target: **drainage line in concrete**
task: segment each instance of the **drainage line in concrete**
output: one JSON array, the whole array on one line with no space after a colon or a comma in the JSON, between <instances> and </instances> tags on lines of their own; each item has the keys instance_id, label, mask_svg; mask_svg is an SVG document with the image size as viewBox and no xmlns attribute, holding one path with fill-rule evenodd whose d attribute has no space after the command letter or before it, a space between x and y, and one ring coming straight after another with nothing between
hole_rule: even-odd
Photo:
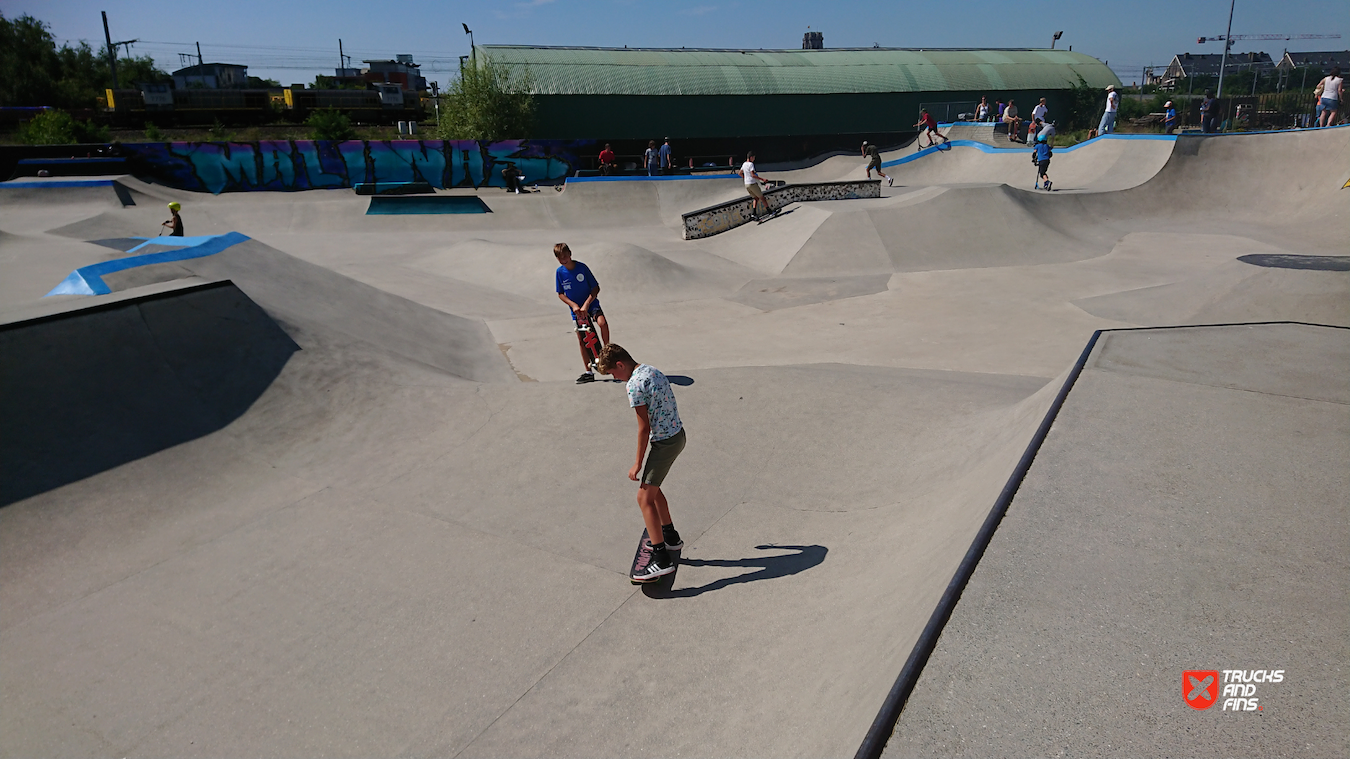
<instances>
[{"instance_id":1,"label":"drainage line in concrete","mask_svg":"<svg viewBox=\"0 0 1350 759\"><path fill-rule=\"evenodd\" d=\"M891 735L902 711L945 626L1037 454L1069 393L1080 375L1103 330L1096 330L1074 366L966 554L924 629L858 750L854 759L878 759Z\"/></svg>"}]
</instances>

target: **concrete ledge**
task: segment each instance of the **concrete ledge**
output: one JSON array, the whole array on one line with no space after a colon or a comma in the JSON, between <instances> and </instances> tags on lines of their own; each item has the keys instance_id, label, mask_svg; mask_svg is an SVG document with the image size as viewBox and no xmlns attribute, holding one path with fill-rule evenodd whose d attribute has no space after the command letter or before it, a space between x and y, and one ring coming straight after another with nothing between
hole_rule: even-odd
<instances>
[{"instance_id":1,"label":"concrete ledge","mask_svg":"<svg viewBox=\"0 0 1350 759\"><path fill-rule=\"evenodd\" d=\"M764 193L771 209L776 210L794 202L867 198L880 198L880 179L803 184L779 186ZM728 201L682 215L684 230L684 239L689 240L705 238L730 230L753 220L751 215L753 208L752 198L748 194L744 198Z\"/></svg>"}]
</instances>

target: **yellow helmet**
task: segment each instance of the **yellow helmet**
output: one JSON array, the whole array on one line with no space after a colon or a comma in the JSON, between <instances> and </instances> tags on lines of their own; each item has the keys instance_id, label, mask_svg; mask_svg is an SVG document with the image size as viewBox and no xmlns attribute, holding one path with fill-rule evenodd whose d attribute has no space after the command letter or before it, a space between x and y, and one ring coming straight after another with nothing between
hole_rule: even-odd
<instances>
[{"instance_id":1,"label":"yellow helmet","mask_svg":"<svg viewBox=\"0 0 1350 759\"><path fill-rule=\"evenodd\" d=\"M176 201L168 203L168 208L172 211L177 211L181 210L181 204Z\"/></svg>"}]
</instances>

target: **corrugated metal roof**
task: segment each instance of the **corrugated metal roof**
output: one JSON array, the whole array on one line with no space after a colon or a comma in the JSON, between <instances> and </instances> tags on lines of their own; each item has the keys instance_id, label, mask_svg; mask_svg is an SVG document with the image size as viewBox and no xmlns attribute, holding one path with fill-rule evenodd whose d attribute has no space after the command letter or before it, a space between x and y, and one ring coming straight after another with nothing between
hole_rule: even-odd
<instances>
[{"instance_id":1,"label":"corrugated metal roof","mask_svg":"<svg viewBox=\"0 0 1350 759\"><path fill-rule=\"evenodd\" d=\"M479 54L512 69L529 71L536 95L759 95L1063 89L1077 83L1077 74L1094 88L1122 82L1101 61L1080 53L1055 50L911 50L907 49L751 50L575 48L487 45L477 46Z\"/></svg>"}]
</instances>

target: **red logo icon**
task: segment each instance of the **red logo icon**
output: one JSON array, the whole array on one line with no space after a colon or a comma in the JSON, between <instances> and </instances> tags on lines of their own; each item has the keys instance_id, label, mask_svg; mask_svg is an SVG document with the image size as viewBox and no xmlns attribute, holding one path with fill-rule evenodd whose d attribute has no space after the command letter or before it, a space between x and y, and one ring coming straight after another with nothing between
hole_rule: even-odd
<instances>
[{"instance_id":1,"label":"red logo icon","mask_svg":"<svg viewBox=\"0 0 1350 759\"><path fill-rule=\"evenodd\" d=\"M1215 703L1219 692L1219 672L1215 670L1188 670L1183 672L1183 696L1187 704L1194 709L1201 710L1207 709Z\"/></svg>"}]
</instances>

